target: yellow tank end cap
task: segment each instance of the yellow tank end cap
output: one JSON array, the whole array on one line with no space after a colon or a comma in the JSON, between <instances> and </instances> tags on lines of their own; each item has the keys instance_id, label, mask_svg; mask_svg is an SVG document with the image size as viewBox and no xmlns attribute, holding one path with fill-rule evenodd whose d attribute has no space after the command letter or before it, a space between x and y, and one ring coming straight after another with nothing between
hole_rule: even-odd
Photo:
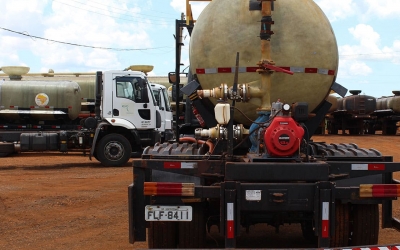
<instances>
[{"instance_id":1,"label":"yellow tank end cap","mask_svg":"<svg viewBox=\"0 0 400 250\"><path fill-rule=\"evenodd\" d=\"M18 76L27 74L29 72L30 68L31 67L21 66L4 66L0 68L4 73L10 76L14 76L14 75Z\"/></svg>"},{"instance_id":2,"label":"yellow tank end cap","mask_svg":"<svg viewBox=\"0 0 400 250\"><path fill-rule=\"evenodd\" d=\"M152 71L154 67L153 65L131 65L128 69L132 70L133 71L140 71L144 73L147 73Z\"/></svg>"}]
</instances>

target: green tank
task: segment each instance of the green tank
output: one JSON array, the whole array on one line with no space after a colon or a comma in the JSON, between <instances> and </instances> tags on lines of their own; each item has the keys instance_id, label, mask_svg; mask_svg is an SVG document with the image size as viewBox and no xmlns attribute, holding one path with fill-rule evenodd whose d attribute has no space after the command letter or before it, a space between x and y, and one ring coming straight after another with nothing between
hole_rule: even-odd
<instances>
[{"instance_id":1,"label":"green tank","mask_svg":"<svg viewBox=\"0 0 400 250\"><path fill-rule=\"evenodd\" d=\"M400 113L400 91L393 91L391 92L395 95L387 99L387 102L388 108L393 110L396 114Z\"/></svg>"},{"instance_id":2,"label":"green tank","mask_svg":"<svg viewBox=\"0 0 400 250\"><path fill-rule=\"evenodd\" d=\"M382 105L383 99L381 96L381 98L377 98L376 107L377 110L381 110L382 109Z\"/></svg>"},{"instance_id":3,"label":"green tank","mask_svg":"<svg viewBox=\"0 0 400 250\"><path fill-rule=\"evenodd\" d=\"M32 120L56 120L60 119L67 120L74 120L78 117L81 110L81 89L78 83L71 81L4 81L0 83L0 118L7 121L34 119Z\"/></svg>"},{"instance_id":4,"label":"green tank","mask_svg":"<svg viewBox=\"0 0 400 250\"><path fill-rule=\"evenodd\" d=\"M92 77L80 77L72 80L78 83L81 89L81 116L93 114L94 112L95 92L95 86L96 86L95 82L95 78L94 76Z\"/></svg>"}]
</instances>

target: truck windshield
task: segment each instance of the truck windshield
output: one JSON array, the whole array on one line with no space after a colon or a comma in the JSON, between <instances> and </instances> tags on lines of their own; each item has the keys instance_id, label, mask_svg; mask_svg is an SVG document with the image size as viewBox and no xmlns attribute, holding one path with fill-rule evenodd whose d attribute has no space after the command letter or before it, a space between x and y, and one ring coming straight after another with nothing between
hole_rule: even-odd
<instances>
[{"instance_id":1,"label":"truck windshield","mask_svg":"<svg viewBox=\"0 0 400 250\"><path fill-rule=\"evenodd\" d=\"M150 96L151 96L153 101L153 105L156 106L156 100L154 94L150 85L148 81L147 82L147 78L146 80L147 86L150 91L148 92L150 92Z\"/></svg>"},{"instance_id":2,"label":"truck windshield","mask_svg":"<svg viewBox=\"0 0 400 250\"><path fill-rule=\"evenodd\" d=\"M154 97L151 91L147 91L150 89L147 80L139 77L131 77L123 76L125 77L120 77L116 78L116 96L121 98L125 98L129 99L138 103L148 103L149 101L149 92L153 101L155 104Z\"/></svg>"},{"instance_id":3,"label":"truck windshield","mask_svg":"<svg viewBox=\"0 0 400 250\"><path fill-rule=\"evenodd\" d=\"M165 105L166 111L171 111L171 108L167 92L167 90L168 89L164 88L159 92L163 93L161 95L160 101L162 97L163 98Z\"/></svg>"}]
</instances>

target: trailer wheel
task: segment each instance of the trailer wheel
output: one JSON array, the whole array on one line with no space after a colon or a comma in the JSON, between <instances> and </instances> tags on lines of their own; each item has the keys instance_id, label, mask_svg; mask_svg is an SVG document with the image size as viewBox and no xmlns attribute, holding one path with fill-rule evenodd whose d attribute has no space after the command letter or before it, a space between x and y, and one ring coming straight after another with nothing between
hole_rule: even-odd
<instances>
[{"instance_id":1,"label":"trailer wheel","mask_svg":"<svg viewBox=\"0 0 400 250\"><path fill-rule=\"evenodd\" d=\"M378 244L379 228L379 211L378 204L358 204L352 206L351 235L351 246L368 245L374 245Z\"/></svg>"},{"instance_id":2,"label":"trailer wheel","mask_svg":"<svg viewBox=\"0 0 400 250\"><path fill-rule=\"evenodd\" d=\"M330 247L343 247L348 246L349 240L349 219L350 209L348 204L342 204L341 202L337 201L336 200L335 215L335 225L334 234L331 238Z\"/></svg>"},{"instance_id":3,"label":"trailer wheel","mask_svg":"<svg viewBox=\"0 0 400 250\"><path fill-rule=\"evenodd\" d=\"M130 158L132 150L131 146L128 140L122 135L113 133L107 135L102 138L97 146L96 153L97 159L105 166L120 166L126 164Z\"/></svg>"},{"instance_id":4,"label":"trailer wheel","mask_svg":"<svg viewBox=\"0 0 400 250\"><path fill-rule=\"evenodd\" d=\"M0 157L5 157L15 152L14 144L12 143L0 143Z\"/></svg>"},{"instance_id":5,"label":"trailer wheel","mask_svg":"<svg viewBox=\"0 0 400 250\"><path fill-rule=\"evenodd\" d=\"M161 221L159 222L150 222L150 226L148 230L148 248L151 249L172 248L176 248L177 244L177 226L178 226L176 222L171 222Z\"/></svg>"},{"instance_id":6,"label":"trailer wheel","mask_svg":"<svg viewBox=\"0 0 400 250\"><path fill-rule=\"evenodd\" d=\"M205 208L204 203L192 203L193 210L193 214L192 221L188 222L179 222L179 227L178 248L204 248L205 245L206 233Z\"/></svg>"}]
</instances>

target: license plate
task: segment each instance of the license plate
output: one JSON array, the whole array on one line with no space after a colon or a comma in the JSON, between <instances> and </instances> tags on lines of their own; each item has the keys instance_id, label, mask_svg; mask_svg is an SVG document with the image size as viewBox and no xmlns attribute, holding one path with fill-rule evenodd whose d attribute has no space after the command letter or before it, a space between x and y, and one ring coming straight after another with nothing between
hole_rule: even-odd
<instances>
[{"instance_id":1,"label":"license plate","mask_svg":"<svg viewBox=\"0 0 400 250\"><path fill-rule=\"evenodd\" d=\"M145 217L146 221L192 221L192 207L190 206L155 206L149 205L145 207Z\"/></svg>"}]
</instances>

